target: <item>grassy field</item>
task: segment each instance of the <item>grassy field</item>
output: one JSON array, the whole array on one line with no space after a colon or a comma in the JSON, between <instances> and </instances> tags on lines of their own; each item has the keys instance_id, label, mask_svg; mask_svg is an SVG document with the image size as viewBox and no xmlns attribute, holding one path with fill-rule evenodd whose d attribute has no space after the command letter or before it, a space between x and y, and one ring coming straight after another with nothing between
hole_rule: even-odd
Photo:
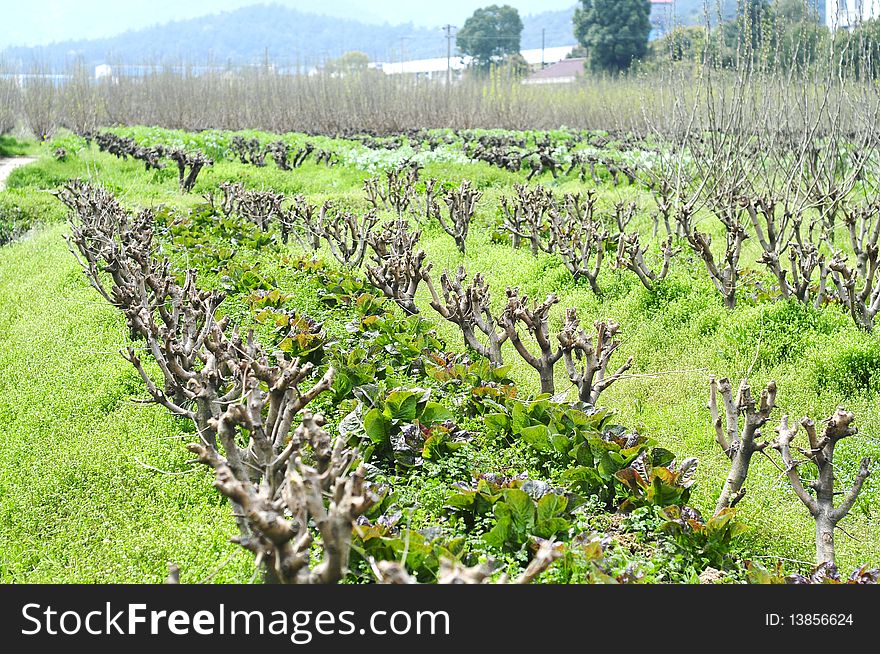
<instances>
[{"instance_id":1,"label":"grassy field","mask_svg":"<svg viewBox=\"0 0 880 654\"><path fill-rule=\"evenodd\" d=\"M26 206L40 227L0 251L0 579L18 582L156 581L164 577L166 560L181 565L184 581L199 581L223 564L213 581L248 581L253 567L249 557L227 541L235 528L206 471L189 467L183 443L188 427L157 408L130 401L145 396L135 372L116 352L127 343L123 319L90 289L64 243L61 204L43 192L74 176L95 180L117 194L125 205L191 207L225 180L241 181L250 187L305 194L313 204L330 198L340 206L366 209L361 186L389 158L344 141L309 139L344 154L344 164L328 168L309 161L293 172L243 165L228 157L203 171L192 195L180 196L172 171L146 172L138 161L121 161L64 135L56 142L39 147L40 161L12 173L0 206ZM557 256L515 250L490 238L500 202L524 176L477 162L461 162L449 151L424 162L422 177L456 183L467 178L484 193L463 257L438 225L426 226L421 243L436 273L463 264L470 273L482 271L491 289L495 308L500 311L506 286L518 286L533 299L558 294L554 328L560 326L565 307L576 307L583 324L610 318L620 323L623 340L617 358L634 357L634 369L601 397L601 404L617 412L616 421L640 431L681 456L697 456L700 461L691 504L710 515L729 464L714 441L707 404L709 375L729 376L735 383L748 372L754 389L773 379L779 384L778 413L823 419L839 404L856 413L860 435L843 441L835 465L841 487L851 480L862 456L880 457L880 341L856 328L839 307L812 309L799 304L752 299L746 285L736 311L726 310L700 262L686 252L674 260L671 276L651 293L630 272L604 269L600 276L601 298L573 280ZM735 547L744 556L811 561L813 554L812 521L777 468L768 459L757 456L738 515L751 528ZM837 538L838 564L847 572L860 563L880 564L877 516L880 511L880 475L873 475ZM413 524L429 524L441 515L445 489L431 467L395 481ZM534 462L519 448L499 452L478 440L475 446L440 469L453 480L496 465L536 472ZM636 187L604 185L545 174L535 179L558 193L596 188L604 208L622 199L640 203L639 230L649 235L650 195ZM144 142L189 140L219 159L229 135L205 133L194 136L151 129L122 130ZM460 332L431 310L424 287L416 301L449 350L463 350ZM523 395L538 392L537 375L506 345L506 360ZM296 303L325 319L308 286L294 275L279 282L281 290L298 294ZM764 280L756 243L749 243L740 266ZM51 157L57 144L69 149L65 162ZM569 387L561 365L557 367L557 389ZM707 221L703 228L720 236L720 229ZM286 135L290 143L303 143L303 135ZM290 255L304 254L290 244Z\"/></svg>"},{"instance_id":2,"label":"grassy field","mask_svg":"<svg viewBox=\"0 0 880 654\"><path fill-rule=\"evenodd\" d=\"M62 225L54 225L0 251L0 371L3 381L0 395L2 480L0 484L0 541L2 548L0 575L5 582L97 582L158 581L164 578L166 561L185 561L184 572L192 582L204 577L236 550L228 542L231 527L226 510L203 471L187 466L181 426L157 407L134 404L131 398L141 396L137 375L117 353L126 337L123 321L113 308L98 302L66 248ZM247 581L245 558L240 556L218 574L217 580Z\"/></svg>"},{"instance_id":3,"label":"grassy field","mask_svg":"<svg viewBox=\"0 0 880 654\"><path fill-rule=\"evenodd\" d=\"M0 158L6 157L25 156L39 152L38 144L32 141L20 140L8 135L0 136Z\"/></svg>"}]
</instances>

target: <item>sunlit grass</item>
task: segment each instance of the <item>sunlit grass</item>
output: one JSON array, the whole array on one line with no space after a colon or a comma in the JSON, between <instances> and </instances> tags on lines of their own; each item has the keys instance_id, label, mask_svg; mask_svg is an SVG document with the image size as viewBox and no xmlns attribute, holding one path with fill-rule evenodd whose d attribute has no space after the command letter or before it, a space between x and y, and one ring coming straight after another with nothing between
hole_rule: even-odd
<instances>
[{"instance_id":1,"label":"sunlit grass","mask_svg":"<svg viewBox=\"0 0 880 654\"><path fill-rule=\"evenodd\" d=\"M116 352L126 341L122 318L89 289L61 239L64 228L54 225L19 243L0 249L0 516L2 579L12 581L155 581L164 577L166 560L178 562L188 582L205 576L235 548L226 541L235 529L206 472L189 472L179 424L158 408L135 405L129 399L145 395L133 370ZM681 456L698 456L700 463L692 504L710 514L727 471L728 462L714 441L707 404L709 375L730 376L736 384L747 372L755 390L773 378L779 386L778 413L823 419L840 403L856 413L860 434L841 443L836 463L840 487L848 484L862 456L880 457L880 364L876 336L860 332L837 306L816 310L793 304L750 301L745 291L735 311L727 311L708 279L702 262L686 251L674 261L671 276L651 293L630 272L604 269L599 280L604 295L596 297L586 284L576 284L557 258L490 242L500 196L524 177L482 164L428 163L422 175L448 181L470 180L485 193L463 257L437 225L425 226L422 243L435 274L461 265L484 274L492 290L494 309L501 311L506 286L518 286L539 302L551 291L561 299L552 316L558 328L565 307L576 307L583 324L610 318L622 324L619 362L632 355L636 363L628 376L602 395L601 403L617 411L619 422L638 429ZM39 163L14 172L9 191L32 203L37 189L50 188L71 177L88 177L103 184L130 206L191 206L225 180L307 196L313 204L329 198L340 205L367 209L361 186L369 173L346 166L322 167L310 162L292 172L243 165L230 159L205 169L190 196L178 194L175 170L145 171L139 161L120 161L91 148L58 163L46 155ZM747 547L771 555L808 562L813 556L812 521L778 470L765 456L755 458L740 516L750 526ZM880 480L871 476L837 540L838 563L847 570L862 562L880 564L876 517L880 507ZM619 200L637 200L644 210L637 225L646 243L651 242L650 195L635 188L604 186L598 189L604 208ZM460 332L431 311L424 288L416 300L450 349L462 349ZM535 373L508 346L504 356L523 392L538 392ZM249 557L241 554L215 580L248 580L252 569ZM538 180L558 193L595 187L571 176L555 180L546 173ZM760 274L757 243L747 243L741 265ZM416 504L428 523L443 503L433 495ZM476 454L479 464L511 464L509 452ZM404 489L410 495L439 492L432 484ZM867 383L851 383L857 366L864 367ZM707 218L700 227L720 236L720 227ZM568 383L559 365L556 388L565 389ZM186 474L165 475L143 465ZM46 206L47 223L60 217ZM282 291L303 292L300 286L283 287Z\"/></svg>"}]
</instances>

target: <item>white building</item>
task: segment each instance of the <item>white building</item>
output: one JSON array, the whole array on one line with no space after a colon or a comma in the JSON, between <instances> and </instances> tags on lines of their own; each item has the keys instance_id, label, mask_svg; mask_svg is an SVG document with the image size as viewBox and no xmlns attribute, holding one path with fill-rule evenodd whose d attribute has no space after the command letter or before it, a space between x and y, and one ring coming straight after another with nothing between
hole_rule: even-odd
<instances>
[{"instance_id":1,"label":"white building","mask_svg":"<svg viewBox=\"0 0 880 654\"><path fill-rule=\"evenodd\" d=\"M404 61L398 62L386 62L371 64L369 65L379 69L387 75L405 74L428 78L441 77L447 74L447 66L455 73L462 71L470 61L470 57L453 56L447 61L447 57Z\"/></svg>"},{"instance_id":2,"label":"white building","mask_svg":"<svg viewBox=\"0 0 880 654\"><path fill-rule=\"evenodd\" d=\"M94 76L95 80L99 80L103 78L110 77L112 74L112 67L107 64L100 64L95 67L94 72Z\"/></svg>"},{"instance_id":3,"label":"white building","mask_svg":"<svg viewBox=\"0 0 880 654\"><path fill-rule=\"evenodd\" d=\"M564 60L574 49L575 45L566 45L568 46L549 47L542 49L541 48L522 50L521 54L526 61L531 66L540 66L541 63L547 64L551 64Z\"/></svg>"},{"instance_id":4,"label":"white building","mask_svg":"<svg viewBox=\"0 0 880 654\"><path fill-rule=\"evenodd\" d=\"M829 29L834 30L839 28L852 29L865 21L880 18L880 0L826 0L825 7L825 24Z\"/></svg>"},{"instance_id":5,"label":"white building","mask_svg":"<svg viewBox=\"0 0 880 654\"><path fill-rule=\"evenodd\" d=\"M452 56L448 63L446 57L370 64L370 66L382 70L386 75L406 74L429 78L441 78L447 74L447 64L454 74L461 73L469 64L472 58L468 56ZM540 67L542 61L546 65L561 61L574 49L574 45L531 49L524 50L520 53L528 64L533 67Z\"/></svg>"}]
</instances>

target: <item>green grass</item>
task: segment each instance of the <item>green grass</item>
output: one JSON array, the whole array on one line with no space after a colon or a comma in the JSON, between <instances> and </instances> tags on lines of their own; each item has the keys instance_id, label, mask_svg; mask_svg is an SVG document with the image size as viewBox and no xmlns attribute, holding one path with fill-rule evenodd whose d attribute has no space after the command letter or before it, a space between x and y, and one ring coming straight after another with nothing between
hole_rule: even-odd
<instances>
[{"instance_id":1,"label":"green grass","mask_svg":"<svg viewBox=\"0 0 880 654\"><path fill-rule=\"evenodd\" d=\"M227 507L212 487L208 473L187 465L184 426L156 406L133 404L132 398L144 397L138 377L116 351L127 342L122 315L102 302L87 283L61 237L65 229L55 225L26 240L0 249L0 479L0 579L4 582L161 582L168 560L178 563L187 582L200 581L240 548L227 542L234 530ZM217 574L216 581L248 581L253 567L247 556L239 554ZM174 473L165 475L146 466Z\"/></svg>"},{"instance_id":2,"label":"green grass","mask_svg":"<svg viewBox=\"0 0 880 654\"><path fill-rule=\"evenodd\" d=\"M38 151L38 146L34 141L26 140L23 141L8 135L0 135L0 158L32 155Z\"/></svg>"},{"instance_id":3,"label":"green grass","mask_svg":"<svg viewBox=\"0 0 880 654\"><path fill-rule=\"evenodd\" d=\"M464 263L469 271L482 271L493 293L493 303L500 313L506 286L519 286L540 301L551 291L561 298L554 315L559 327L564 307L576 307L584 325L599 319L612 319L622 324L622 343L615 360L621 363L631 354L634 358L633 377L622 380L603 393L600 403L617 411L619 422L648 434L681 456L699 456L698 481L691 502L706 515L711 513L730 464L716 444L707 405L709 375L728 376L737 384L750 367L752 387L757 390L773 378L779 386L778 410L766 429L769 438L780 414L824 420L840 404L855 412L861 434L840 443L836 462L840 487L853 477L862 456L880 457L880 398L874 391L880 370L876 357L878 336L863 333L837 308L815 311L796 304L780 303L742 304L733 312L726 310L698 261L686 271L680 259L661 293L650 294L630 272L605 271L599 276L606 295L599 301L585 283L577 287L562 266L546 255L535 259L530 253L492 244L479 232L469 239L467 259L462 259L445 234L436 235L423 244L437 271ZM813 557L812 519L767 457L755 457L745 499L739 504L741 518L752 527L753 546L789 558L808 561ZM858 505L842 525L854 538L838 533L838 561L845 570L862 561L880 562L876 517L880 511L880 483L876 474L867 480ZM537 375L506 345L504 361L513 364L512 375L522 387L538 393ZM438 329L448 342L459 346L460 336L455 325L443 324ZM869 388L852 388L853 369L866 368ZM557 390L570 388L562 366L557 366ZM418 302L428 316L432 313L424 293Z\"/></svg>"},{"instance_id":4,"label":"green grass","mask_svg":"<svg viewBox=\"0 0 880 654\"><path fill-rule=\"evenodd\" d=\"M128 398L144 396L138 379L116 351L126 340L121 318L89 289L61 240L62 228L51 227L28 240L0 249L0 470L2 579L13 581L150 581L162 578L166 559L180 563L186 581L198 580L235 549L225 541L234 531L228 512L203 472L169 476L148 469L136 460L169 471L188 471L180 424L157 408L133 405ZM681 456L699 456L698 482L690 503L711 514L729 464L715 443L707 405L709 375L728 376L736 383L748 370L755 390L773 378L779 385L778 412L766 429L769 437L781 413L821 420L840 404L856 413L860 434L841 443L835 463L841 489L851 479L862 456L880 459L880 354L877 335L861 333L838 307L813 310L796 304L751 301L744 293L735 312L725 310L700 261L685 253L674 261L672 274L655 292L647 292L632 273L605 269L599 278L605 294L598 299L585 284L575 284L558 259L490 242L490 230L498 210L498 198L524 177L480 163L454 164L428 162L422 175L448 181L471 179L485 194L463 258L438 226L428 226L421 241L436 274L464 263L470 273L482 271L492 289L494 306L500 311L506 286L519 286L538 301L551 291L561 297L553 315L558 327L565 307L576 307L585 326L598 319L613 319L623 326L618 361L634 356L632 374L604 393L600 403L618 411L618 421L651 436ZM10 190L24 202L37 202L35 192L79 176L98 180L132 206L191 206L226 179L308 196L312 203L331 198L340 205L366 208L360 186L370 173L351 166L324 167L309 163L291 173L224 160L203 172L192 195L180 197L173 170L147 172L137 161L121 161L64 137L72 157L61 163L48 156L54 144L43 146L43 159L9 177ZM758 554L807 561L813 557L812 520L769 459L757 456L739 514L752 528L743 547ZM846 571L863 562L880 565L877 516L880 511L880 473L867 480L861 498L837 535L838 563ZM419 474L401 491L421 521L429 525L440 510L442 488L430 474ZM528 469L532 462L519 450L495 452L477 449L458 461L456 475L495 465ZM461 349L461 334L432 311L423 288L417 302L451 349ZM599 187L601 206L633 199L649 210L649 195L634 188ZM537 375L508 347L506 357L523 392L537 392ZM249 556L241 554L217 576L216 580L247 580L251 571ZM595 187L572 178L553 179L546 173L540 181L559 193ZM137 137L187 139L188 135L144 128L119 131ZM748 240L741 264L761 276L757 244ZM196 144L223 149L216 133L193 135ZM281 278L282 290L306 293L302 284ZM700 226L720 237L720 227L705 219ZM556 383L559 390L568 387L560 364ZM651 232L645 215L638 225L646 236ZM58 217L46 206L48 221ZM301 134L284 136L295 143Z\"/></svg>"}]
</instances>

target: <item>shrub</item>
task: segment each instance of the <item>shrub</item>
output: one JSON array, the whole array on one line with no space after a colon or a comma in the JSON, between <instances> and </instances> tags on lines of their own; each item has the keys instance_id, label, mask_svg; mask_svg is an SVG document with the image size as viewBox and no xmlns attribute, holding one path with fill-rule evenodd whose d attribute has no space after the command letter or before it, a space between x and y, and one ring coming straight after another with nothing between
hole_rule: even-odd
<instances>
[{"instance_id":1,"label":"shrub","mask_svg":"<svg viewBox=\"0 0 880 654\"><path fill-rule=\"evenodd\" d=\"M862 393L875 393L880 387L880 343L875 339L860 336L859 340L847 344L837 343L835 348L824 348L813 357L811 369L816 390L829 389L845 397L852 397Z\"/></svg>"},{"instance_id":2,"label":"shrub","mask_svg":"<svg viewBox=\"0 0 880 654\"><path fill-rule=\"evenodd\" d=\"M691 291L690 285L681 279L676 279L667 277L655 283L651 290L645 289L641 294L639 308L646 313L664 312L669 310L669 305L675 301L688 295Z\"/></svg>"},{"instance_id":3,"label":"shrub","mask_svg":"<svg viewBox=\"0 0 880 654\"><path fill-rule=\"evenodd\" d=\"M659 514L664 521L660 529L669 534L678 546L696 560L702 560L706 565L721 568L729 564L731 547L736 538L748 529L743 523L737 521L735 509L726 508L708 520L704 520L698 511L690 507L669 506L661 510Z\"/></svg>"},{"instance_id":4,"label":"shrub","mask_svg":"<svg viewBox=\"0 0 880 654\"><path fill-rule=\"evenodd\" d=\"M739 353L757 351L757 366L769 367L797 358L806 350L810 343L809 337L819 331L827 331L829 326L823 321L819 311L809 306L792 299L763 306L762 310L745 317L734 324L731 338L735 344L729 349Z\"/></svg>"},{"instance_id":5,"label":"shrub","mask_svg":"<svg viewBox=\"0 0 880 654\"><path fill-rule=\"evenodd\" d=\"M67 181L69 177L61 171L59 162L43 162L17 168L8 177L6 183L7 189L35 189L40 190L57 188Z\"/></svg>"},{"instance_id":6,"label":"shrub","mask_svg":"<svg viewBox=\"0 0 880 654\"><path fill-rule=\"evenodd\" d=\"M49 194L36 194L13 190L0 193L0 247L40 223L62 221L64 215L62 207Z\"/></svg>"}]
</instances>

